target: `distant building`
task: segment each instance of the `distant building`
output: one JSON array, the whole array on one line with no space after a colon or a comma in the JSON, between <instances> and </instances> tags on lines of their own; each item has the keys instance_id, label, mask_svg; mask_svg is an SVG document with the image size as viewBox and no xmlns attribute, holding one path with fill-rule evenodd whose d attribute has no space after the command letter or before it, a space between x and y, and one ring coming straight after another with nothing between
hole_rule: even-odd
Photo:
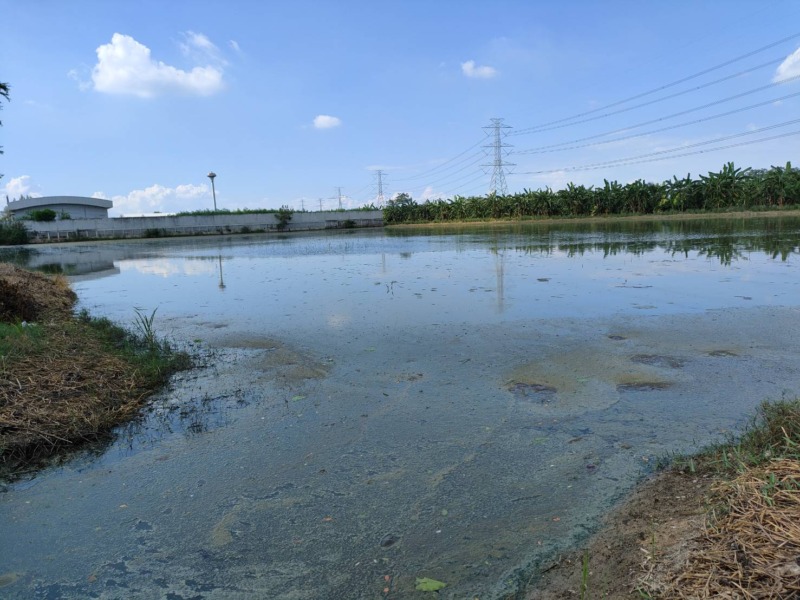
<instances>
[{"instance_id":1,"label":"distant building","mask_svg":"<svg viewBox=\"0 0 800 600\"><path fill-rule=\"evenodd\" d=\"M113 205L111 200L72 196L52 196L48 197L27 198L15 201L7 201L6 210L16 219L25 217L33 210L51 209L56 212L60 220L64 214L69 216L62 218L81 219L108 219L108 211Z\"/></svg>"}]
</instances>

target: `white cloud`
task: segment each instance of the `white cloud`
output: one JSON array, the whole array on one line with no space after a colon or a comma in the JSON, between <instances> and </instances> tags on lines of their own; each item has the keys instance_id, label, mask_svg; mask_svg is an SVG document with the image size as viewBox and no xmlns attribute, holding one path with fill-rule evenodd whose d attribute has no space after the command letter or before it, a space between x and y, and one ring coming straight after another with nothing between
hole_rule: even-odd
<instances>
[{"instance_id":1,"label":"white cloud","mask_svg":"<svg viewBox=\"0 0 800 600\"><path fill-rule=\"evenodd\" d=\"M341 120L335 116L323 115L319 115L314 118L313 123L314 127L318 129L325 129L337 127L341 125Z\"/></svg>"},{"instance_id":2,"label":"white cloud","mask_svg":"<svg viewBox=\"0 0 800 600\"><path fill-rule=\"evenodd\" d=\"M219 91L224 87L222 69L218 66L195 67L190 71L185 71L152 59L150 49L137 41L131 36L115 33L110 44L101 45L97 50L98 61L92 71L91 77L95 91L106 93L134 95L143 98L150 98L164 93L177 92L201 95L210 95ZM203 35L189 32L186 38L187 42L182 47L201 50L207 54L212 47L216 52L216 47Z\"/></svg>"},{"instance_id":3,"label":"white cloud","mask_svg":"<svg viewBox=\"0 0 800 600\"><path fill-rule=\"evenodd\" d=\"M112 216L149 214L154 212L169 213L213 208L212 197L210 187L204 184L200 185L184 184L171 188L155 184L144 189L134 190L125 195L117 195L110 198L114 204L110 212ZM91 197L100 198L107 197L101 192L95 192Z\"/></svg>"},{"instance_id":4,"label":"white cloud","mask_svg":"<svg viewBox=\"0 0 800 600\"><path fill-rule=\"evenodd\" d=\"M795 52L789 55L779 66L773 78L773 82L800 75L800 47Z\"/></svg>"},{"instance_id":5,"label":"white cloud","mask_svg":"<svg viewBox=\"0 0 800 600\"><path fill-rule=\"evenodd\" d=\"M474 60L469 60L461 64L462 73L466 76L472 78L493 78L497 73L496 69L490 66L477 66Z\"/></svg>"},{"instance_id":6,"label":"white cloud","mask_svg":"<svg viewBox=\"0 0 800 600\"><path fill-rule=\"evenodd\" d=\"M23 175L15 178L12 178L5 184L3 192L7 196L12 200L17 199L21 196L42 197L39 186L33 183L29 175Z\"/></svg>"},{"instance_id":7,"label":"white cloud","mask_svg":"<svg viewBox=\"0 0 800 600\"><path fill-rule=\"evenodd\" d=\"M233 40L229 40L228 44L231 49L238 53L241 53L242 51L237 41Z\"/></svg>"},{"instance_id":8,"label":"white cloud","mask_svg":"<svg viewBox=\"0 0 800 600\"><path fill-rule=\"evenodd\" d=\"M445 193L437 191L436 192L432 186L428 186L421 192L421 197L422 201L429 200L445 199L447 196Z\"/></svg>"}]
</instances>

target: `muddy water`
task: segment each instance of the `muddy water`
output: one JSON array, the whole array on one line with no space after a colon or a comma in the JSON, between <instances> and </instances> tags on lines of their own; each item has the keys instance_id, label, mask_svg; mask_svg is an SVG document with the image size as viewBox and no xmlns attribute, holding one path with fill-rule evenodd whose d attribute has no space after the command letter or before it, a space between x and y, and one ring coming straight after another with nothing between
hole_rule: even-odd
<instances>
[{"instance_id":1,"label":"muddy water","mask_svg":"<svg viewBox=\"0 0 800 600\"><path fill-rule=\"evenodd\" d=\"M785 220L741 223L652 224L631 229L525 228L393 234L381 232L48 247L19 261L71 273L84 308L130 323L134 307L156 312L156 327L198 352L201 368L178 377L137 426L123 429L113 444L5 488L0 496L0 596L12 598L422 598L430 595L413 590L417 576L446 581L443 598L511 598L559 549L581 542L605 510L666 454L691 450L738 427L760 401L800 391L800 273L797 256L800 222Z\"/></svg>"}]
</instances>

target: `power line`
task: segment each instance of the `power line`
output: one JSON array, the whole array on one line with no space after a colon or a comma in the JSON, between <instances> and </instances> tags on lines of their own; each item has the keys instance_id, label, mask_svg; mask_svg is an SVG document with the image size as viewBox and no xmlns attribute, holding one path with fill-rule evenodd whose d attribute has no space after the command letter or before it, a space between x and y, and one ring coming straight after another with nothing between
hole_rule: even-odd
<instances>
[{"instance_id":1,"label":"power line","mask_svg":"<svg viewBox=\"0 0 800 600\"><path fill-rule=\"evenodd\" d=\"M697 107L679 112L662 118L652 120L647 122L648 124L699 110L746 96L799 79L800 75L796 75L791 77L785 78L760 87L756 88L731 96ZM640 107L638 105L630 108L608 113L569 123L536 130L533 134L562 128L593 121Z\"/></svg>"},{"instance_id":2,"label":"power line","mask_svg":"<svg viewBox=\"0 0 800 600\"><path fill-rule=\"evenodd\" d=\"M800 96L800 91L787 95L702 118L626 136L585 144L569 146L568 144L574 144L584 141L601 138L606 136L636 128L654 121L650 121L617 129L607 132L581 138L567 142L542 146L513 152L518 155L527 154L539 154L579 149L632 139L705 122L782 101L793 97Z\"/></svg>"},{"instance_id":3,"label":"power line","mask_svg":"<svg viewBox=\"0 0 800 600\"><path fill-rule=\"evenodd\" d=\"M625 166L671 159L712 152L745 146L772 140L788 137L795 135L800 135L800 130L798 130L764 138L722 146L663 157L652 158L640 160L635 160L628 162L616 164L612 166ZM572 171L587 170L595 170L605 168L604 166L593 166L584 168L573 168ZM539 173L545 173L560 172L558 171L543 171Z\"/></svg>"},{"instance_id":4,"label":"power line","mask_svg":"<svg viewBox=\"0 0 800 600\"><path fill-rule=\"evenodd\" d=\"M523 172L519 173L527 175L577 171L624 165L650 161L641 159L675 153L687 149L747 136L782 127L800 122L800 118L745 132L725 136L705 141L670 149L653 152L637 156L618 159L585 165L545 170ZM785 137L800 132L787 133L751 142L753 143ZM698 153L707 152L712 150L699 151L664 157L666 159L680 157ZM714 150L730 148L748 144L742 143L716 148Z\"/></svg>"},{"instance_id":5,"label":"power line","mask_svg":"<svg viewBox=\"0 0 800 600\"><path fill-rule=\"evenodd\" d=\"M443 182L427 184L420 187L411 189L412 195L419 195L429 188L433 189L434 188L446 189L469 178L474 178L471 180L475 180L481 178L485 179L486 173L482 171L478 173L476 178L476 171L472 171L464 175L446 183Z\"/></svg>"},{"instance_id":6,"label":"power line","mask_svg":"<svg viewBox=\"0 0 800 600\"><path fill-rule=\"evenodd\" d=\"M396 179L396 181L407 181L424 177L436 171L441 169L444 165L448 164L462 156L473 149L481 145L483 141L483 138L459 154L428 170L416 175L403 178ZM468 158L464 160L469 160L469 156Z\"/></svg>"},{"instance_id":7,"label":"power line","mask_svg":"<svg viewBox=\"0 0 800 600\"><path fill-rule=\"evenodd\" d=\"M455 188L450 188L450 196L454 192L465 187L470 184L474 182L476 182L484 177L484 174L480 174L479 176Z\"/></svg>"},{"instance_id":8,"label":"power line","mask_svg":"<svg viewBox=\"0 0 800 600\"><path fill-rule=\"evenodd\" d=\"M423 190L427 187L440 187L454 175L460 172L475 166L484 159L483 153L479 158L471 163L464 166L460 169L450 174L442 179L431 181L415 189ZM465 177L461 176L454 181L460 181ZM474 172L467 174L467 177L473 175ZM449 182L451 185L453 182Z\"/></svg>"},{"instance_id":9,"label":"power line","mask_svg":"<svg viewBox=\"0 0 800 600\"><path fill-rule=\"evenodd\" d=\"M411 178L397 179L395 181L403 182L421 179L424 177L430 177L445 178L462 170L465 163L471 165L481 161L485 158L485 153L482 149L477 152L471 154L453 163L436 173L432 172L425 176L420 176ZM466 162L476 158L478 160L468 163ZM453 169L457 169L449 174L447 172Z\"/></svg>"},{"instance_id":10,"label":"power line","mask_svg":"<svg viewBox=\"0 0 800 600\"><path fill-rule=\"evenodd\" d=\"M514 135L518 135L560 124L587 116L664 90L697 78L764 51L794 39L800 36L800 32L798 32L757 49L675 81L609 104L563 118L518 130ZM578 123L586 122L585 120Z\"/></svg>"}]
</instances>

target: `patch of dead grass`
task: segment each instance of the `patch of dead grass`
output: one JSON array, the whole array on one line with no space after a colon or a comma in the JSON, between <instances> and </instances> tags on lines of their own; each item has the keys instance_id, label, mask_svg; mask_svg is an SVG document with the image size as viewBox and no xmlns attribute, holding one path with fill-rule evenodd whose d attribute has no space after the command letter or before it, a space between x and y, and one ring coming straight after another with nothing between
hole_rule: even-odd
<instances>
[{"instance_id":1,"label":"patch of dead grass","mask_svg":"<svg viewBox=\"0 0 800 600\"><path fill-rule=\"evenodd\" d=\"M702 535L693 540L694 546L684 565L667 576L650 580L648 587L657 597L689 599L723 598L748 600L800 598L800 462L792 459L779 459L763 465L749 468L732 480L717 482L711 496L717 507L708 517Z\"/></svg>"},{"instance_id":2,"label":"patch of dead grass","mask_svg":"<svg viewBox=\"0 0 800 600\"><path fill-rule=\"evenodd\" d=\"M136 345L134 337L106 321L74 316L71 311L76 298L64 277L50 277L0 263L0 472L11 474L35 461L86 441L98 439L115 426L134 417L151 392L166 381L170 372L188 366L188 356L172 353L167 344ZM36 322L24 327L19 323L24 320Z\"/></svg>"}]
</instances>

